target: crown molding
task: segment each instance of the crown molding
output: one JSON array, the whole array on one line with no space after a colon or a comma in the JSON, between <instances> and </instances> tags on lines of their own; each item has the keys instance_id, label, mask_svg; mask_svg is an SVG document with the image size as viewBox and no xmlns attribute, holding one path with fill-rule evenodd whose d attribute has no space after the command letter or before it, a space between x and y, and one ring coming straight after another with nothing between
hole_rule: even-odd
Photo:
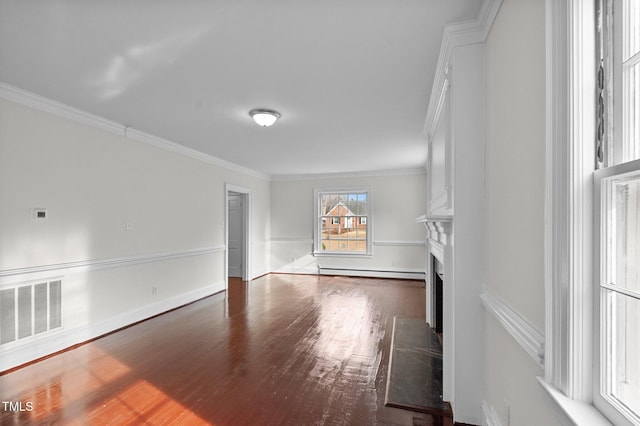
<instances>
[{"instance_id":1,"label":"crown molding","mask_svg":"<svg viewBox=\"0 0 640 426\"><path fill-rule=\"evenodd\" d=\"M204 162L222 168L258 178L264 180L271 180L270 176L242 166L227 161L176 143L132 128L127 128L126 137L132 140L149 144L164 150L172 152Z\"/></svg>"},{"instance_id":2,"label":"crown molding","mask_svg":"<svg viewBox=\"0 0 640 426\"><path fill-rule=\"evenodd\" d=\"M437 119L439 101L442 88L447 86L449 66L452 53L454 48L456 47L485 42L503 0L484 0L483 4L478 16L475 20L463 22L446 26L443 32L441 47L428 107L427 115L425 121L424 132L430 140L433 128Z\"/></svg>"},{"instance_id":3,"label":"crown molding","mask_svg":"<svg viewBox=\"0 0 640 426\"><path fill-rule=\"evenodd\" d=\"M16 87L2 82L0 82L0 98L26 106L36 110L52 114L58 117L68 119L95 128L114 133L120 136L125 136L125 126L121 124L70 106Z\"/></svg>"},{"instance_id":4,"label":"crown molding","mask_svg":"<svg viewBox=\"0 0 640 426\"><path fill-rule=\"evenodd\" d=\"M232 163L162 138L107 119L33 93L2 82L0 82L0 98L10 101L69 120L118 135L122 137L151 145L155 147L226 169L265 180L271 180L270 176L242 166Z\"/></svg>"},{"instance_id":5,"label":"crown molding","mask_svg":"<svg viewBox=\"0 0 640 426\"><path fill-rule=\"evenodd\" d=\"M329 179L336 179L360 177L377 177L392 176L415 175L424 175L427 170L423 167L416 167L418 168L395 169L352 172L346 172L309 174L289 175L275 175L271 176L271 181L295 181L306 180Z\"/></svg>"}]
</instances>

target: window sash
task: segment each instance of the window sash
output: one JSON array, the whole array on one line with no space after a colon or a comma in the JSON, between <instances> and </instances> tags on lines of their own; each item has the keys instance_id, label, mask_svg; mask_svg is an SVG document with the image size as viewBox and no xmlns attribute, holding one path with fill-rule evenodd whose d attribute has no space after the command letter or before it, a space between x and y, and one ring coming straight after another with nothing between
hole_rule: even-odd
<instances>
[{"instance_id":1,"label":"window sash","mask_svg":"<svg viewBox=\"0 0 640 426\"><path fill-rule=\"evenodd\" d=\"M640 284L637 277L637 271L640 266L638 252L640 245L640 160L598 170L594 173L595 235L595 299L594 307L596 323L595 330L594 351L597 355L594 365L594 405L618 424L640 425L640 367ZM630 197L624 194L630 191L635 191Z\"/></svg>"},{"instance_id":2,"label":"window sash","mask_svg":"<svg viewBox=\"0 0 640 426\"><path fill-rule=\"evenodd\" d=\"M608 97L606 102L608 111L607 116L608 125L607 134L608 145L607 150L609 156L604 166L611 166L640 159L640 0L601 0L605 3L603 10L602 40L604 60L611 71L610 77L606 79Z\"/></svg>"},{"instance_id":3,"label":"window sash","mask_svg":"<svg viewBox=\"0 0 640 426\"><path fill-rule=\"evenodd\" d=\"M353 188L343 189L315 189L315 198L314 255L371 255L371 194L369 188Z\"/></svg>"}]
</instances>

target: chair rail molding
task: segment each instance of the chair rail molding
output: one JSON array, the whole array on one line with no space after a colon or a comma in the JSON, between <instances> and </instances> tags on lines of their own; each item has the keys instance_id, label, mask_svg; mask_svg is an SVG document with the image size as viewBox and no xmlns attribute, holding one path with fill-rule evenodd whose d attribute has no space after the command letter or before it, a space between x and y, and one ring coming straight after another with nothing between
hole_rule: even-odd
<instances>
[{"instance_id":1,"label":"chair rail molding","mask_svg":"<svg viewBox=\"0 0 640 426\"><path fill-rule=\"evenodd\" d=\"M84 271L90 271L131 266L146 263L156 262L193 256L199 256L214 253L222 253L226 250L224 245L213 246L191 249L162 252L113 258L86 260L53 264L33 266L29 267L0 270L0 285L9 284L26 280L39 279L43 277L48 277L52 275L58 275Z\"/></svg>"},{"instance_id":2,"label":"chair rail molding","mask_svg":"<svg viewBox=\"0 0 640 426\"><path fill-rule=\"evenodd\" d=\"M528 321L490 291L486 287L480 296L484 306L488 312L492 314L498 321L534 360L542 368L544 368L545 342L543 334L532 325Z\"/></svg>"}]
</instances>

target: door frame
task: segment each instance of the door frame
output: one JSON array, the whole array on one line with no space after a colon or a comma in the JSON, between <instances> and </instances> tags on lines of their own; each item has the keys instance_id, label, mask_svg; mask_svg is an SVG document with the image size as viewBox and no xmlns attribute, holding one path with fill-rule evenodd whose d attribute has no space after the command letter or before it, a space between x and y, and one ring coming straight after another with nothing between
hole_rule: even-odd
<instances>
[{"instance_id":1,"label":"door frame","mask_svg":"<svg viewBox=\"0 0 640 426\"><path fill-rule=\"evenodd\" d=\"M228 290L228 283L229 231L229 192L238 193L242 195L242 224L244 231L244 237L242 245L242 281L248 281L251 277L251 210L251 190L245 187L229 183L225 183L224 190L224 213L225 250L224 271L225 290Z\"/></svg>"}]
</instances>

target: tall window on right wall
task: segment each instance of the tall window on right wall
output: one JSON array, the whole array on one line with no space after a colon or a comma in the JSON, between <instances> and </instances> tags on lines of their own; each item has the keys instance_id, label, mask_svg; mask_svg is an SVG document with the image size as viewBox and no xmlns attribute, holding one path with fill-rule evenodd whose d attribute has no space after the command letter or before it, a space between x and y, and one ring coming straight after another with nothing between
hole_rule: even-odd
<instances>
[{"instance_id":1,"label":"tall window on right wall","mask_svg":"<svg viewBox=\"0 0 640 426\"><path fill-rule=\"evenodd\" d=\"M594 404L617 424L640 425L640 0L601 0L599 17L599 62L597 84L597 137L596 162L598 169L594 174L595 273L595 309L596 327L594 375Z\"/></svg>"}]
</instances>

